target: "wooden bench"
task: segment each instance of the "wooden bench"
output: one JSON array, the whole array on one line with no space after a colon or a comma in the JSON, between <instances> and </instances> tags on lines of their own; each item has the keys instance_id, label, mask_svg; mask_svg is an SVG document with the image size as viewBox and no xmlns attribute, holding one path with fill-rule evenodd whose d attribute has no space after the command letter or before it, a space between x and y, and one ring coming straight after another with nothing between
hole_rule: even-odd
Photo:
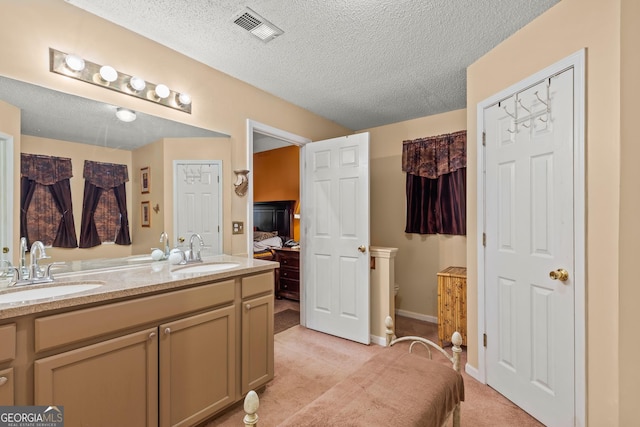
<instances>
[{"instance_id":1,"label":"wooden bench","mask_svg":"<svg viewBox=\"0 0 640 427\"><path fill-rule=\"evenodd\" d=\"M326 426L417 425L427 427L442 427L452 419L453 427L460 427L460 402L464 400L464 386L460 370L460 361L462 337L457 331L452 336L453 349L451 355L435 343L422 337L395 337L392 319L388 316L385 322L388 347L401 342L410 341L409 351L389 350L381 351L354 372L310 403L294 412L279 426ZM245 426L256 426L258 422L259 397L254 391L250 391L244 400ZM437 361L431 361L431 347L445 356L452 364L453 370L446 365ZM423 355L414 354L413 349L416 344L424 345L428 351L428 358Z\"/></svg>"}]
</instances>

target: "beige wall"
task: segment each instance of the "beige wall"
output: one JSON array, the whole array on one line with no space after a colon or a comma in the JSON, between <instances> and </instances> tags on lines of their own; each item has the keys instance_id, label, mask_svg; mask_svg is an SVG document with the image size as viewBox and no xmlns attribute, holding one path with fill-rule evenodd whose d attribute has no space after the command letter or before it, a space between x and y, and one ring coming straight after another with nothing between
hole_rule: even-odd
<instances>
[{"instance_id":1,"label":"beige wall","mask_svg":"<svg viewBox=\"0 0 640 427\"><path fill-rule=\"evenodd\" d=\"M73 175L70 181L76 237L79 243L83 203L84 186L83 169L85 160L128 165L130 182L125 185L127 193L127 212L132 213L131 182L133 172L131 168L131 151L112 149L97 146L23 135L22 137L21 152L25 153L47 155L71 158ZM50 261L65 261L80 260L92 258L100 258L123 257L131 255L131 246L125 246L113 244L104 244L91 248L53 248L47 249L47 255L52 257ZM19 229L19 220L15 224Z\"/></svg>"},{"instance_id":2,"label":"beige wall","mask_svg":"<svg viewBox=\"0 0 640 427\"><path fill-rule=\"evenodd\" d=\"M404 233L406 216L405 174L402 170L402 141L460 131L466 129L466 110L459 110L450 112L397 123L364 130L370 132L371 224L371 244L376 246L399 248L395 261L395 280L401 286L395 306L402 314L434 321L437 314L437 272L449 266L466 266L466 236L425 235L409 234Z\"/></svg>"},{"instance_id":3,"label":"beige wall","mask_svg":"<svg viewBox=\"0 0 640 427\"><path fill-rule=\"evenodd\" d=\"M640 16L640 3L636 0L622 0L621 5L621 98L621 143L620 204L620 239L619 251L620 255L619 286L619 345L620 411L619 426L629 426L638 423L638 401L640 397L640 370L637 366L636 355L640 354L640 342L637 338L637 325L640 325L640 312L637 307L640 297L640 286L638 286L638 242L640 242L640 221L638 221L640 209L640 169L637 164L640 157L640 148L637 125L640 108L638 101L640 97L640 56L638 52L638 43L640 39L640 26L637 21Z\"/></svg>"},{"instance_id":4,"label":"beige wall","mask_svg":"<svg viewBox=\"0 0 640 427\"><path fill-rule=\"evenodd\" d=\"M231 136L227 140L231 155L231 167L224 170L224 181L228 187L233 181L233 169L246 168L246 120L251 119L264 124L315 140L350 134L350 130L293 105L160 45L70 5L63 0L3 0L0 5L0 14L9 18L0 27L0 57L12 59L0 61L0 74L12 78L154 115L225 133ZM48 51L50 47L67 52L73 52L93 62L110 65L128 74L138 74L155 83L164 83L173 89L190 93L193 100L193 111L191 115L49 72ZM231 235L231 220L246 221L246 198L239 198L230 191L224 191L224 252L229 253L246 253L246 235ZM16 182L16 205L20 195Z\"/></svg>"},{"instance_id":5,"label":"beige wall","mask_svg":"<svg viewBox=\"0 0 640 427\"><path fill-rule=\"evenodd\" d=\"M470 66L467 73L468 132L470 136L477 135L476 107L479 102L536 72L583 48L587 49L586 169L587 195L586 257L587 333L587 423L592 426L620 426L618 415L619 389L619 284L621 277L618 273L619 251L620 189L620 0L563 0ZM468 221L467 263L469 278L477 277L477 232L476 222L478 203L475 192L469 190L467 199ZM468 360L470 365L478 367L477 316L477 289L470 278L468 294L468 325L469 333ZM468 144L468 188L477 188L477 150L475 144ZM637 25L637 14L632 22ZM633 203L637 207L637 194Z\"/></svg>"}]
</instances>

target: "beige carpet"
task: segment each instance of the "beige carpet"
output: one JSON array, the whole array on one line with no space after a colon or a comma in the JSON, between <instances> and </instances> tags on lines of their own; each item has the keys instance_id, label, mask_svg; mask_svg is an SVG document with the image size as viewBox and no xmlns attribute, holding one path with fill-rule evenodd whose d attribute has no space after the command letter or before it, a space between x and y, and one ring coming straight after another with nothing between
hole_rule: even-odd
<instances>
[{"instance_id":1,"label":"beige carpet","mask_svg":"<svg viewBox=\"0 0 640 427\"><path fill-rule=\"evenodd\" d=\"M259 427L275 427L295 411L312 401L346 376L353 372L378 352L388 350L375 344L367 346L310 330L298 325L275 335L275 377L260 394ZM465 401L462 405L462 426L485 427L526 427L542 425L498 393L463 373L465 384ZM398 336L411 335L419 335L437 341L437 325L397 316L397 330ZM241 426L244 413L241 401L227 412L205 426ZM466 362L466 352L463 352L463 367ZM443 358L442 363L447 363Z\"/></svg>"}]
</instances>

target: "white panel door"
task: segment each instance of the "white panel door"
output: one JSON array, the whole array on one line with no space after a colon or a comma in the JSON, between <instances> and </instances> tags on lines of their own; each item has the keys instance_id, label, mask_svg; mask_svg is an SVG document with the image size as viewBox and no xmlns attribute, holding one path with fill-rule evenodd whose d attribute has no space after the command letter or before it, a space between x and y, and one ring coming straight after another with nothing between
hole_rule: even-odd
<instances>
[{"instance_id":1,"label":"white panel door","mask_svg":"<svg viewBox=\"0 0 640 427\"><path fill-rule=\"evenodd\" d=\"M202 237L205 245L207 254L219 254L222 250L221 229L220 225L221 219L221 192L220 183L221 165L219 161L180 161L175 163L174 171L175 177L176 204L174 208L174 214L177 239L184 238L184 244L188 245L190 237L196 233Z\"/></svg>"},{"instance_id":2,"label":"white panel door","mask_svg":"<svg viewBox=\"0 0 640 427\"><path fill-rule=\"evenodd\" d=\"M369 241L369 133L355 135L311 143L304 147L305 170L302 208L306 238L303 248L303 278L305 297L306 327L366 344L370 343Z\"/></svg>"},{"instance_id":3,"label":"white panel door","mask_svg":"<svg viewBox=\"0 0 640 427\"><path fill-rule=\"evenodd\" d=\"M573 147L574 141L573 68L522 91L484 110L486 141L485 154L486 170L485 193L486 248L485 252L486 326L487 339L486 354L487 383L545 424L552 426L574 426L574 215L574 176ZM566 280L552 278L549 273L563 269L569 274Z\"/></svg>"},{"instance_id":4,"label":"white panel door","mask_svg":"<svg viewBox=\"0 0 640 427\"><path fill-rule=\"evenodd\" d=\"M13 256L12 250L13 246L12 242L13 236L13 185L14 181L13 174L13 142L10 137L0 134L0 227L0 281L4 279L3 273L11 261Z\"/></svg>"}]
</instances>

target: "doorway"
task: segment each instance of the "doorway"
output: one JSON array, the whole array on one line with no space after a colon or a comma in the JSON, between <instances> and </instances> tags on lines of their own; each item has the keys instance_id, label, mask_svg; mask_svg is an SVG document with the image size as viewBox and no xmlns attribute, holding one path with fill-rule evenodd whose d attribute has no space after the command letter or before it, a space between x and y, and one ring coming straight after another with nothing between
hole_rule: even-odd
<instances>
[{"instance_id":1,"label":"doorway","mask_svg":"<svg viewBox=\"0 0 640 427\"><path fill-rule=\"evenodd\" d=\"M248 119L247 122L247 158L246 162L248 171L254 171L254 153L259 150L264 149L274 149L294 145L301 148L312 140ZM255 174L250 172L248 175L248 181L246 223L246 237L247 253L249 257L253 257L253 238L254 220L253 216L254 204ZM300 300L299 304L300 318L300 325L306 326L305 318L304 301L305 301L304 292L300 292ZM303 172L303 165L301 157L297 160L300 167L300 171ZM300 189L302 189L303 180L302 172L298 178L300 183ZM302 234L302 218L299 222ZM301 235L300 239L302 243L304 237ZM301 192L298 197L302 198ZM300 156L302 155L302 150L300 150Z\"/></svg>"},{"instance_id":2,"label":"doorway","mask_svg":"<svg viewBox=\"0 0 640 427\"><path fill-rule=\"evenodd\" d=\"M543 422L550 425L585 425L586 413L585 249L584 92L584 51L580 51L478 104L478 191L482 205L478 212L478 316L479 350L479 378Z\"/></svg>"}]
</instances>

